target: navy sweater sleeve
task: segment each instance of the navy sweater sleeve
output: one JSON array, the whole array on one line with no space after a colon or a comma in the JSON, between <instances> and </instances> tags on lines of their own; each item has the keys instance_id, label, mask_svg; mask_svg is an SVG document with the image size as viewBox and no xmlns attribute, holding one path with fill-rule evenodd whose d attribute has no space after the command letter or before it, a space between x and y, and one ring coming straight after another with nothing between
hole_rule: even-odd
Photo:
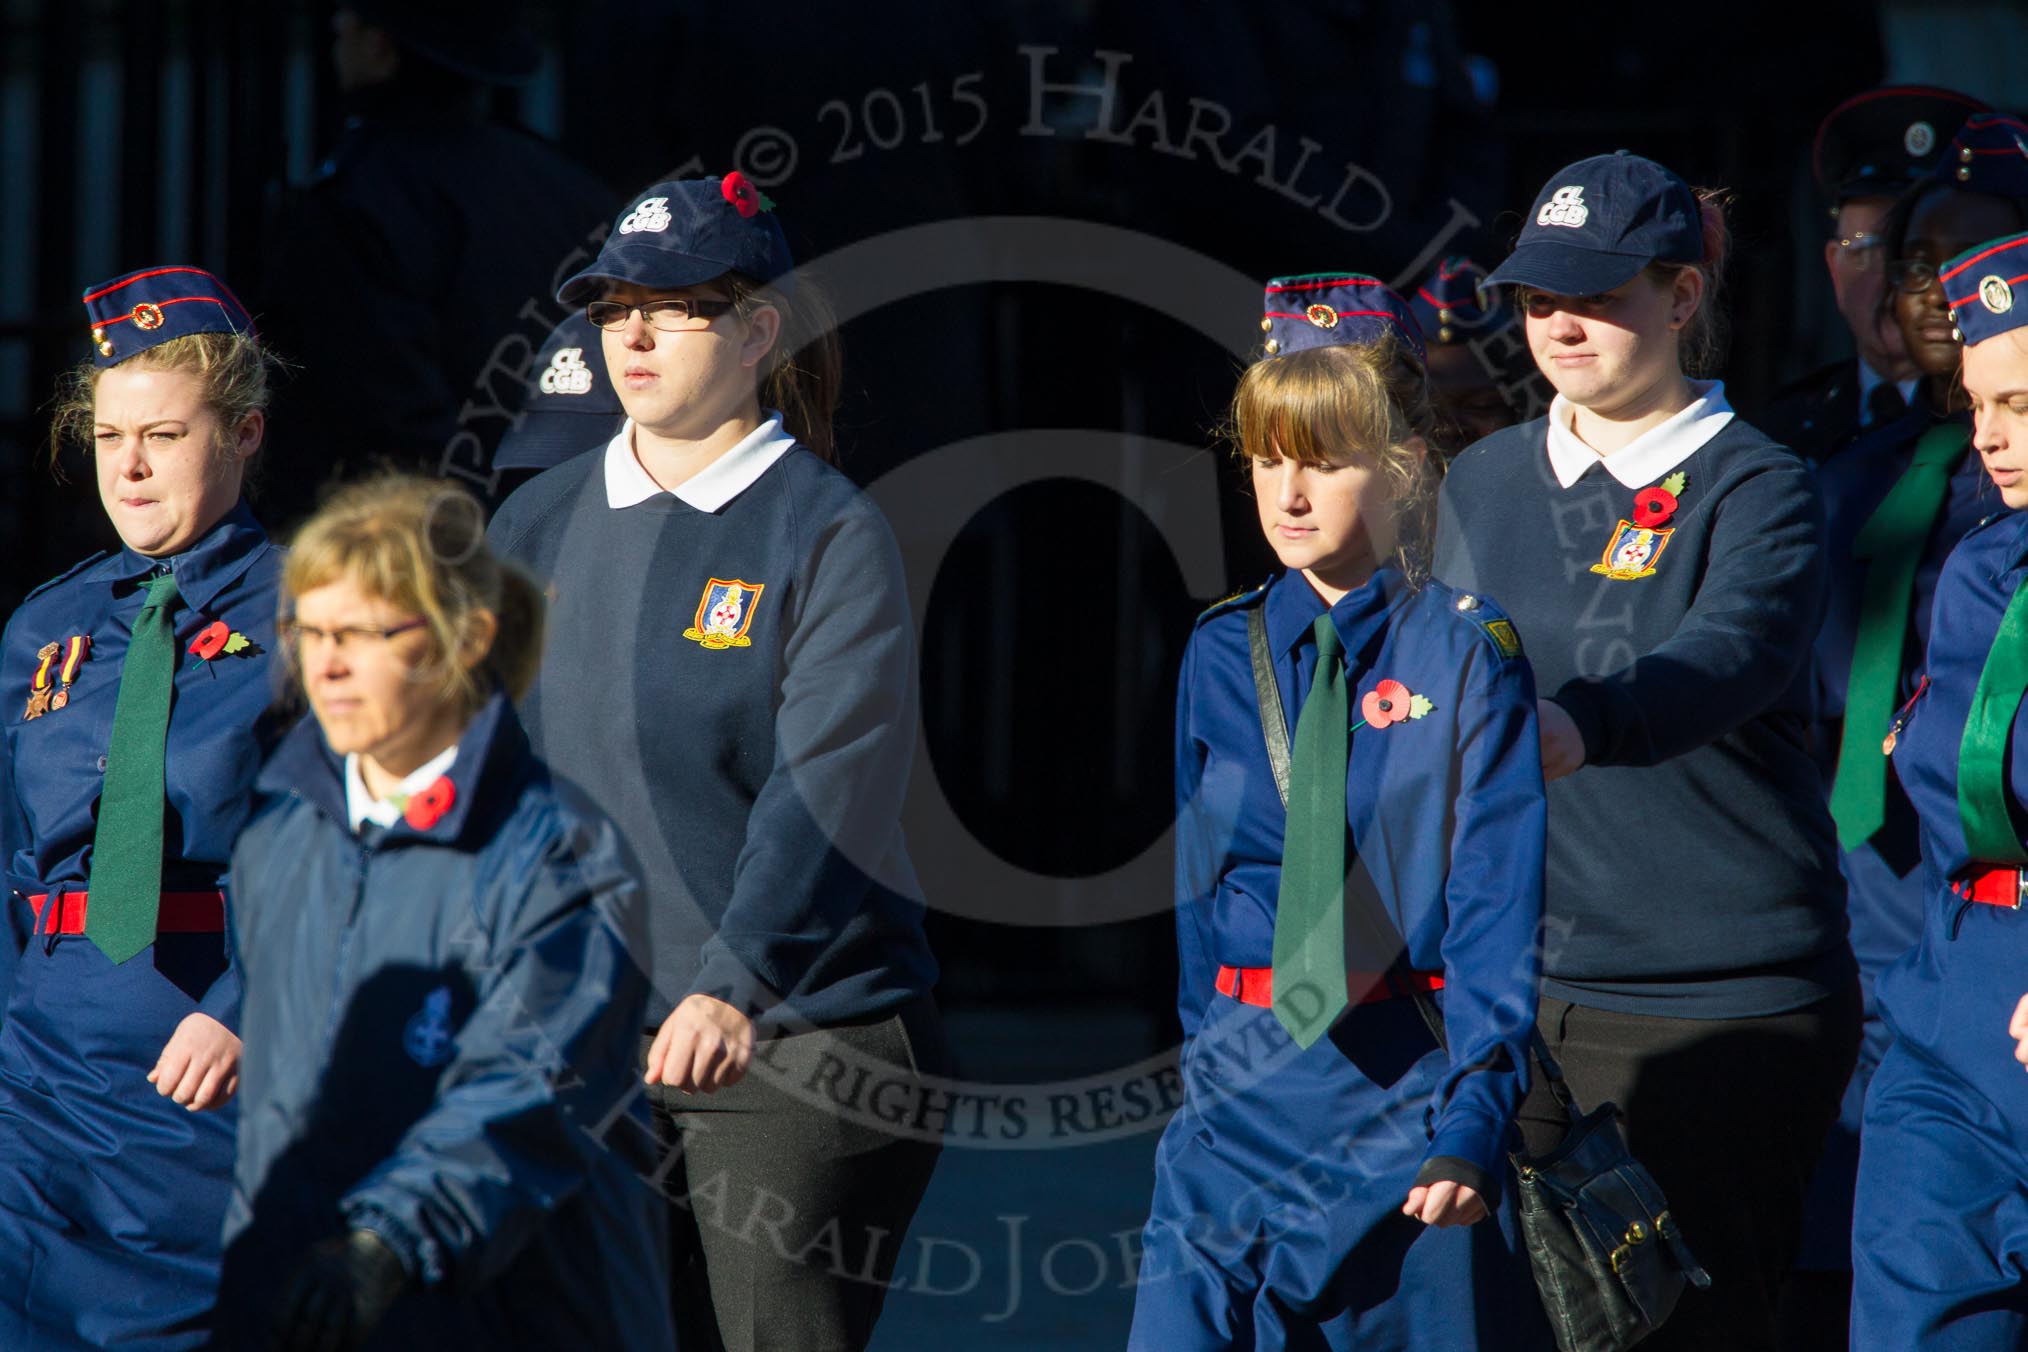
<instances>
[{"instance_id":1,"label":"navy sweater sleeve","mask_svg":"<svg viewBox=\"0 0 2028 1352\"><path fill-rule=\"evenodd\" d=\"M1823 523L1821 502L1803 463L1769 460L1747 471L1712 503L1708 563L1692 603L1671 638L1616 672L1568 680L1551 698L1571 715L1583 738L1588 764L1648 766L1697 748L1758 717L1788 691L1808 657L1810 640L1824 613L1826 582L1820 549Z\"/></svg>"},{"instance_id":2,"label":"navy sweater sleeve","mask_svg":"<svg viewBox=\"0 0 2028 1352\"><path fill-rule=\"evenodd\" d=\"M1175 902L1179 965L1177 1010L1185 1040L1194 1037L1200 1027L1213 982L1215 964L1210 931L1210 912L1218 881L1211 825L1201 810L1199 794L1205 767L1205 750L1193 735L1193 703L1197 645L1194 639L1185 649L1179 681L1175 729Z\"/></svg>"},{"instance_id":3,"label":"navy sweater sleeve","mask_svg":"<svg viewBox=\"0 0 2028 1352\"><path fill-rule=\"evenodd\" d=\"M772 769L753 803L734 873L733 891L716 933L703 945L701 969L690 991L712 995L749 1011L764 1009L801 984L812 965L823 959L851 918L861 909L892 845L914 750L916 707L912 633L900 555L883 518L861 500L821 525L799 572L799 596L781 657Z\"/></svg>"}]
</instances>

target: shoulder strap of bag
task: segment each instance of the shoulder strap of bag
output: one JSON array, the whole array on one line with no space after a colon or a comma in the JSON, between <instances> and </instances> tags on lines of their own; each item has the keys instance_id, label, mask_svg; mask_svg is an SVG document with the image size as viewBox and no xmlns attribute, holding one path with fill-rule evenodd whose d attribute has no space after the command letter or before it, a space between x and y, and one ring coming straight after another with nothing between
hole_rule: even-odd
<instances>
[{"instance_id":1,"label":"shoulder strap of bag","mask_svg":"<svg viewBox=\"0 0 2028 1352\"><path fill-rule=\"evenodd\" d=\"M1271 770L1282 805L1287 807L1291 757L1286 715L1273 669L1263 604L1255 604L1247 609L1249 650L1262 729ZM1555 1098L1574 1118L1582 1115L1557 1063L1537 1029L1531 1031L1532 1049ZM1398 995L1407 994L1440 1047L1449 1053L1448 1039L1440 1011L1427 993L1416 989L1403 992L1396 965L1391 963L1386 976ZM1347 908L1381 945L1377 951L1405 952L1405 942L1364 904Z\"/></svg>"}]
</instances>

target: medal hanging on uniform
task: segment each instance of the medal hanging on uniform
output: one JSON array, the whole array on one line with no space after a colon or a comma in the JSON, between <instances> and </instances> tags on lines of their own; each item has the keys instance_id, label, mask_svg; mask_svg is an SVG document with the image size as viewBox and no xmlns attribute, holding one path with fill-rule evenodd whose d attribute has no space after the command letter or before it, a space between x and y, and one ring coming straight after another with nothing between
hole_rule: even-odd
<instances>
[{"instance_id":1,"label":"medal hanging on uniform","mask_svg":"<svg viewBox=\"0 0 2028 1352\"><path fill-rule=\"evenodd\" d=\"M53 642L46 644L37 651L38 665L31 681L31 689L24 715L24 721L37 719L49 711L52 699L52 668L58 655L62 650L62 645Z\"/></svg>"},{"instance_id":2,"label":"medal hanging on uniform","mask_svg":"<svg viewBox=\"0 0 2028 1352\"><path fill-rule=\"evenodd\" d=\"M60 683L50 697L50 711L59 711L66 707L70 699L70 688L91 648L91 639L85 635L75 635L64 642L61 662L57 674Z\"/></svg>"}]
</instances>

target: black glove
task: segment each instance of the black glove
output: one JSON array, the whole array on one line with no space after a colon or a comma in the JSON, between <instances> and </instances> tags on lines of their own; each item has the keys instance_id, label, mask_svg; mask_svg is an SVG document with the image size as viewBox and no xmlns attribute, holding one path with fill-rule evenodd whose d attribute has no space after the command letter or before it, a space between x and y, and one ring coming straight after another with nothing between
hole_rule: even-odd
<instances>
[{"instance_id":1,"label":"black glove","mask_svg":"<svg viewBox=\"0 0 2028 1352\"><path fill-rule=\"evenodd\" d=\"M349 1352L361 1345L410 1281L397 1253L372 1231L356 1230L318 1243L289 1280L277 1307L274 1342L279 1352Z\"/></svg>"}]
</instances>

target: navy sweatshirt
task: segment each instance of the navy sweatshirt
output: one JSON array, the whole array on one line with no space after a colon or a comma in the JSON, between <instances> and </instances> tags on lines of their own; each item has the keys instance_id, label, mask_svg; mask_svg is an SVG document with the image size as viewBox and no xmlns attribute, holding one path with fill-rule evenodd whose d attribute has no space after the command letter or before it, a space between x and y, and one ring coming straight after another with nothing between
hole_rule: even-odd
<instances>
[{"instance_id":1,"label":"navy sweatshirt","mask_svg":"<svg viewBox=\"0 0 2028 1352\"><path fill-rule=\"evenodd\" d=\"M580 786L623 831L646 889L655 990L647 1015L652 1028L688 993L710 994L752 1013L777 1032L886 1014L932 988L937 970L922 931L923 908L899 822L917 727L913 635L898 550L886 521L850 480L798 445L717 512L702 511L666 493L618 510L606 501L602 446L537 477L508 498L491 526L493 545L547 582L552 596L543 670L521 713L539 755Z\"/></svg>"},{"instance_id":2,"label":"navy sweatshirt","mask_svg":"<svg viewBox=\"0 0 2028 1352\"><path fill-rule=\"evenodd\" d=\"M1809 685L1801 676L1826 602L1821 501L1805 464L1736 418L1678 466L1686 482L1645 575L1613 577L1607 571L1636 497L1599 463L1564 490L1548 464L1545 418L1482 439L1453 462L1443 491L1435 572L1454 586L1492 594L1515 621L1543 694L1568 712L1585 741L1586 767L1549 786L1544 993L1580 1004L1628 1012L1696 1018L1746 1017L1800 1008L1835 991L1852 973L1834 832L1807 744Z\"/></svg>"}]
</instances>

